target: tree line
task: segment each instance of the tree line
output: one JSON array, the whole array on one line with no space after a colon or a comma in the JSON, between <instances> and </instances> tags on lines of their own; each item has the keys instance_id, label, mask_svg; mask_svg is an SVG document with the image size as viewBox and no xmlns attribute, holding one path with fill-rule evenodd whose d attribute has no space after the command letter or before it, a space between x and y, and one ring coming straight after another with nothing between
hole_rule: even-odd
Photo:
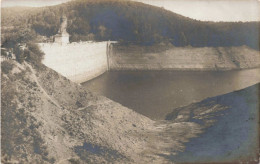
<instances>
[{"instance_id":1,"label":"tree line","mask_svg":"<svg viewBox=\"0 0 260 164\"><path fill-rule=\"evenodd\" d=\"M70 42L79 41L93 40L97 41L112 40L118 41L123 44L128 44L151 45L161 43L170 43L176 46L191 46L198 47L211 46L215 47L222 46L237 46L246 45L252 48L259 50L259 22L204 22L188 18L158 7L156 7L138 2L123 0L75 0L67 3L55 6L30 9L24 9L19 15L23 14L22 19L17 19L17 17L8 17L10 13L4 11L2 15L2 26L4 26L2 42L6 44L12 40L12 34L16 36L18 41L34 39L41 41L43 38L52 36L56 34L59 28L60 17L65 14L68 19L68 26L67 30L70 35Z\"/></svg>"}]
</instances>

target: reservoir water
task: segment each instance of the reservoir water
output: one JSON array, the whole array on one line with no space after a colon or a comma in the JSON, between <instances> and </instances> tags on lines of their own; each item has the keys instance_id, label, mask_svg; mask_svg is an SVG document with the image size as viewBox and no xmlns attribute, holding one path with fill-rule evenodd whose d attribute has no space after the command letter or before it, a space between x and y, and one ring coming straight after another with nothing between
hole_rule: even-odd
<instances>
[{"instance_id":1,"label":"reservoir water","mask_svg":"<svg viewBox=\"0 0 260 164\"><path fill-rule=\"evenodd\" d=\"M178 107L187 105L193 102L197 102L209 97L213 97L219 95L242 89L260 82L260 68L256 69L241 70L229 71L113 71L107 72L100 76L92 80L82 83L82 85L91 91L107 97L152 119L164 119L165 115L171 112Z\"/></svg>"}]
</instances>

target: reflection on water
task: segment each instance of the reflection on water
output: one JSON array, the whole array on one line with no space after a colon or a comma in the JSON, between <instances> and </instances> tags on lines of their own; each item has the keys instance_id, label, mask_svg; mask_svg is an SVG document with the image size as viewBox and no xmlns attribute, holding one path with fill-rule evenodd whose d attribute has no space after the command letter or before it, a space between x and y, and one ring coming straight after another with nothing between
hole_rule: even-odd
<instances>
[{"instance_id":1,"label":"reflection on water","mask_svg":"<svg viewBox=\"0 0 260 164\"><path fill-rule=\"evenodd\" d=\"M247 87L260 82L260 69L251 69L247 70L218 72L208 71L133 71L128 71L108 72L90 81L83 83L83 86L92 91L105 96L125 106L153 119L164 119L165 115L171 112L176 108L182 106L187 105L193 102L200 101L208 97L211 97L227 93Z\"/></svg>"}]
</instances>

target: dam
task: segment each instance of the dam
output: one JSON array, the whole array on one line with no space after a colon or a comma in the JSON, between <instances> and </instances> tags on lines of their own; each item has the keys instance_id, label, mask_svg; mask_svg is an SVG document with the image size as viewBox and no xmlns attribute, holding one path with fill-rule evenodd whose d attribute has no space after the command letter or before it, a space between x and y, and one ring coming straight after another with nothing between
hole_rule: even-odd
<instances>
[{"instance_id":1,"label":"dam","mask_svg":"<svg viewBox=\"0 0 260 164\"><path fill-rule=\"evenodd\" d=\"M70 37L66 29L67 27L67 20L66 16L62 16L60 20L60 27L52 42L44 43L38 43L39 47L45 54L43 61L43 64L51 68L66 77L72 81L77 83L81 83L87 81L96 77L106 72L109 68L108 55L110 42L93 42L89 41L81 42L74 42L70 43L69 38Z\"/></svg>"},{"instance_id":2,"label":"dam","mask_svg":"<svg viewBox=\"0 0 260 164\"><path fill-rule=\"evenodd\" d=\"M192 102L200 101L206 98L215 96L241 89L260 82L260 56L258 51L249 48L245 46L237 47L202 47L198 48L190 47L179 47L158 45L149 47L133 45L128 46L124 46L114 42L76 42L70 43L62 37L51 43L39 43L40 48L46 54L42 63L51 68L74 82L79 83L84 87L93 92L100 94L152 119L162 119L175 108L186 105Z\"/></svg>"},{"instance_id":3,"label":"dam","mask_svg":"<svg viewBox=\"0 0 260 164\"><path fill-rule=\"evenodd\" d=\"M102 42L84 42L62 43L39 43L40 48L45 54L43 63L74 82L81 83L92 79L100 75L109 70L112 71L141 71L148 70L152 71L171 70L186 70L195 71L193 70L205 71L236 70L254 68L260 67L260 56L258 51L249 48L245 46L228 48L220 47L215 48L209 47L196 48L192 47L152 46L148 47L140 46L122 46L116 42L108 41Z\"/></svg>"},{"instance_id":4,"label":"dam","mask_svg":"<svg viewBox=\"0 0 260 164\"><path fill-rule=\"evenodd\" d=\"M77 83L81 83L87 81L96 77L100 75L109 70L109 61L108 54L111 41L97 42L86 41L84 42L73 42L71 43L69 39L70 35L67 31L67 18L64 14L60 19L60 27L57 34L53 37L53 41L46 43L38 43L39 47L45 54L44 58L42 62L46 66L51 68L72 81Z\"/></svg>"},{"instance_id":5,"label":"dam","mask_svg":"<svg viewBox=\"0 0 260 164\"><path fill-rule=\"evenodd\" d=\"M201 70L205 71L220 70L230 70L254 68L260 67L260 56L259 51L250 48L246 46L234 47L183 47L176 47L172 45L157 45L149 46L131 45L125 46L113 41L94 42L90 41L78 42L74 42L70 43L69 38L70 36L66 30L67 26L67 18L62 15L60 28L53 41L48 43L40 43L38 44L40 48L45 54L43 64L51 68L74 82L79 83L85 82L98 76L109 70L125 71L129 70L133 71L154 70L152 71L165 70Z\"/></svg>"},{"instance_id":6,"label":"dam","mask_svg":"<svg viewBox=\"0 0 260 164\"><path fill-rule=\"evenodd\" d=\"M108 70L107 46L108 42L82 42L78 43L63 44L53 43L39 43L40 49L46 54L42 63L51 68L69 79L74 82L79 83L87 81L96 77L102 74Z\"/></svg>"},{"instance_id":7,"label":"dam","mask_svg":"<svg viewBox=\"0 0 260 164\"><path fill-rule=\"evenodd\" d=\"M151 46L131 45L126 46L113 41L93 42L89 41L85 42L69 42L69 35L66 31L66 22L61 27L53 42L45 43L39 43L40 48L45 54L43 64L51 68L74 82L79 83L84 87L99 94L107 97L152 119L163 119L167 113L171 112L175 108L186 105L192 102L200 101L206 98L245 88L250 85L260 82L259 72L260 62L260 56L259 51L254 50L246 46L234 47L176 47L172 45L155 45ZM60 22L67 21L64 16ZM256 68L250 70L249 68Z\"/></svg>"}]
</instances>

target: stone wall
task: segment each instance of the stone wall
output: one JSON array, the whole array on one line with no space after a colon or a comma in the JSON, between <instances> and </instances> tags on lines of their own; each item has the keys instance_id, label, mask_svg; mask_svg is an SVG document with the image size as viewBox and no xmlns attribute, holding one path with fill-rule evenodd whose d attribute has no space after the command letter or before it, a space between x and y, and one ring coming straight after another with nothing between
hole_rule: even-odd
<instances>
[{"instance_id":1,"label":"stone wall","mask_svg":"<svg viewBox=\"0 0 260 164\"><path fill-rule=\"evenodd\" d=\"M88 80L92 79L98 76L107 71L107 54L106 56L107 50L107 42L82 42L78 43L63 44L63 45L56 43L39 43L40 49L46 54L42 63L49 67L71 80L78 83L84 82Z\"/></svg>"},{"instance_id":2,"label":"stone wall","mask_svg":"<svg viewBox=\"0 0 260 164\"><path fill-rule=\"evenodd\" d=\"M158 45L156 46L122 46L114 44L112 49L109 55L109 64L111 70L224 70L239 69L260 67L260 56L259 51L257 51L245 46L237 47L221 47L217 48L211 47L196 48L192 47L179 47Z\"/></svg>"}]
</instances>

